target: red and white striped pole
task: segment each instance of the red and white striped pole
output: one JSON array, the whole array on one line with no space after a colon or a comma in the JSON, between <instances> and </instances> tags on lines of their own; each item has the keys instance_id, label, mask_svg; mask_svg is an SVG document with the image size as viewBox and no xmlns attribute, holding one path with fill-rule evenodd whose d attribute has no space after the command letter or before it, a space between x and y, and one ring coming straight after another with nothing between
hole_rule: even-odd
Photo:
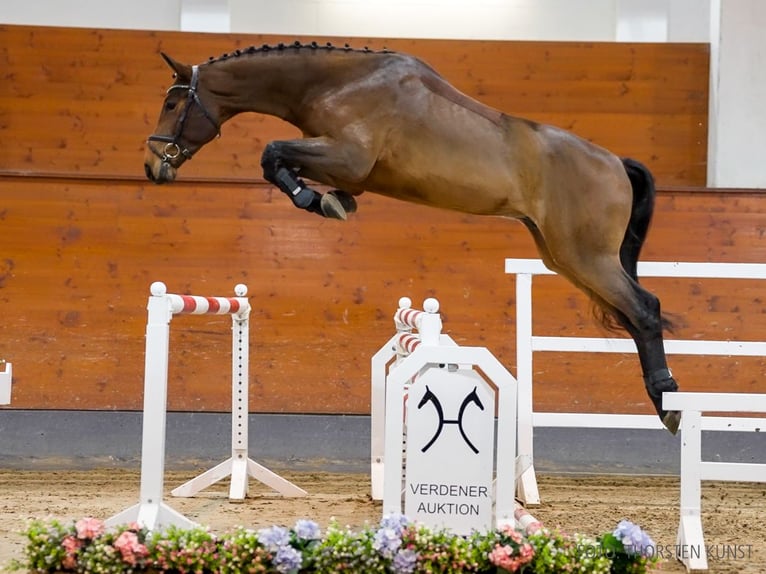
<instances>
[{"instance_id":1,"label":"red and white striped pole","mask_svg":"<svg viewBox=\"0 0 766 574\"><path fill-rule=\"evenodd\" d=\"M397 333L402 334L397 339L397 354L400 359L412 353L421 343L430 346L438 346L442 327L442 322L439 313L439 301L434 298L427 298L423 304L423 310L416 310L411 308L411 301L407 296L399 299L399 307L393 317ZM417 330L417 334L413 334L413 330Z\"/></svg>"},{"instance_id":2,"label":"red and white striped pole","mask_svg":"<svg viewBox=\"0 0 766 574\"><path fill-rule=\"evenodd\" d=\"M171 310L173 314L214 314L219 315L230 314L245 315L250 309L248 300L244 297L247 292L247 287L241 283L235 287L235 293L238 297L207 297L188 295L167 294ZM164 288L164 284L160 283L155 283L152 287L156 285L159 293Z\"/></svg>"}]
</instances>

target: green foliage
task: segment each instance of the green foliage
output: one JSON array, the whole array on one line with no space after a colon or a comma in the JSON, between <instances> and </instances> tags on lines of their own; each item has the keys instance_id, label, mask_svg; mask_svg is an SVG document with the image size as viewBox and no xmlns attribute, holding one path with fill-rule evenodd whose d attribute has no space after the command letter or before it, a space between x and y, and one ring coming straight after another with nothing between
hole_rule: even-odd
<instances>
[{"instance_id":1,"label":"green foliage","mask_svg":"<svg viewBox=\"0 0 766 574\"><path fill-rule=\"evenodd\" d=\"M152 534L149 546L149 563L155 568L161 571L198 572L220 571L219 541L206 529L199 527L184 529L175 526L171 526L166 530Z\"/></svg>"},{"instance_id":2,"label":"green foliage","mask_svg":"<svg viewBox=\"0 0 766 574\"><path fill-rule=\"evenodd\" d=\"M313 567L315 572L323 574L329 574L337 572L363 572L372 574L388 572L388 561L373 548L375 532L370 529L364 529L358 532L354 532L348 528L340 528L336 522L329 526L324 537L313 549Z\"/></svg>"},{"instance_id":3,"label":"green foliage","mask_svg":"<svg viewBox=\"0 0 766 574\"><path fill-rule=\"evenodd\" d=\"M239 527L228 536L222 538L218 553L220 559L219 570L222 574L236 574L240 573L251 574L268 573L271 558L271 554L259 543L256 531Z\"/></svg>"},{"instance_id":4,"label":"green foliage","mask_svg":"<svg viewBox=\"0 0 766 574\"><path fill-rule=\"evenodd\" d=\"M64 538L70 534L70 528L61 524L57 519L46 522L39 520L34 520L30 522L24 534L27 540L25 548L26 560L22 567L34 572L51 572L60 567L67 555L63 542ZM15 564L14 566L20 569L23 565Z\"/></svg>"},{"instance_id":5,"label":"green foliage","mask_svg":"<svg viewBox=\"0 0 766 574\"><path fill-rule=\"evenodd\" d=\"M539 574L573 573L578 574L610 574L611 562L608 555L602 552L598 541L577 535L568 536L556 531L543 531L530 536L530 542L533 546L535 551L531 564L532 572Z\"/></svg>"},{"instance_id":6,"label":"green foliage","mask_svg":"<svg viewBox=\"0 0 766 574\"><path fill-rule=\"evenodd\" d=\"M24 562L15 562L14 568L36 573L71 572L108 573L150 572L155 573L236 573L327 574L340 572L374 574L413 574L420 573L453 574L473 573L495 574L509 572L544 574L568 573L583 574L643 574L657 561L647 556L651 539L638 526L623 520L615 531L594 539L544 529L530 536L509 527L463 536L413 523L400 514L383 517L380 524L355 531L332 523L322 536L316 523L302 519L291 529L278 526L257 530L240 528L219 536L202 527L186 529L171 527L161 531L149 532L135 524L106 529L101 521L89 517L66 525L56 520L32 520L23 534L27 539Z\"/></svg>"}]
</instances>

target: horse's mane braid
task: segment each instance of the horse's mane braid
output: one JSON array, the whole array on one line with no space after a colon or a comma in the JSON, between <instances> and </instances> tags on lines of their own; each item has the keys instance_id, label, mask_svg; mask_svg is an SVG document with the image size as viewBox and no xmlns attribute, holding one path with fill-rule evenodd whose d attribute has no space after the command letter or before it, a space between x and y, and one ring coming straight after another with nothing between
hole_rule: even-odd
<instances>
[{"instance_id":1,"label":"horse's mane braid","mask_svg":"<svg viewBox=\"0 0 766 574\"><path fill-rule=\"evenodd\" d=\"M238 49L230 53L225 53L218 57L211 56L207 63L212 63L238 57L247 54L263 53L273 51L296 50L317 50L332 51L336 50L348 52L369 53L390 53L391 51L384 47L382 50L372 50L366 46L362 48L353 48L349 44L345 44L341 47L328 42L324 44L320 44L315 41L308 43L304 43L297 41L287 44L283 43L273 44L264 44L260 46L251 46L245 49Z\"/></svg>"}]
</instances>

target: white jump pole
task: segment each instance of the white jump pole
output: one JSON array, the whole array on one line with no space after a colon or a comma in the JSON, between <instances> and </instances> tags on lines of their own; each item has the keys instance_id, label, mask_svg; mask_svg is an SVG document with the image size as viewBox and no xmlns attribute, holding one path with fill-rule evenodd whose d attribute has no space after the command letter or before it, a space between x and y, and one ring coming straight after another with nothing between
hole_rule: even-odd
<instances>
[{"instance_id":1,"label":"white jump pole","mask_svg":"<svg viewBox=\"0 0 766 574\"><path fill-rule=\"evenodd\" d=\"M532 349L530 343L532 339L532 277L528 274L518 274L516 278L516 293L517 331L516 335L517 361L518 410L517 415L517 472L516 496L528 506L540 505L540 498L534 465L533 448L533 392L532 388L533 374Z\"/></svg>"}]
</instances>

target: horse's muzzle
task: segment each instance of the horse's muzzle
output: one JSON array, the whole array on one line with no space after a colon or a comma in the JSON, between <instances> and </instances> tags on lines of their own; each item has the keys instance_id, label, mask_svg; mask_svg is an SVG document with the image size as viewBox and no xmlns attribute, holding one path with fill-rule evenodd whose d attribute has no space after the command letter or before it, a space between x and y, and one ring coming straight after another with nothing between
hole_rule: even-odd
<instances>
[{"instance_id":1,"label":"horse's muzzle","mask_svg":"<svg viewBox=\"0 0 766 574\"><path fill-rule=\"evenodd\" d=\"M176 170L168 161L163 161L158 164L160 166L155 174L155 167L157 164L152 165L149 161L145 163L145 172L148 179L156 184L170 183L173 182L176 176Z\"/></svg>"}]
</instances>

